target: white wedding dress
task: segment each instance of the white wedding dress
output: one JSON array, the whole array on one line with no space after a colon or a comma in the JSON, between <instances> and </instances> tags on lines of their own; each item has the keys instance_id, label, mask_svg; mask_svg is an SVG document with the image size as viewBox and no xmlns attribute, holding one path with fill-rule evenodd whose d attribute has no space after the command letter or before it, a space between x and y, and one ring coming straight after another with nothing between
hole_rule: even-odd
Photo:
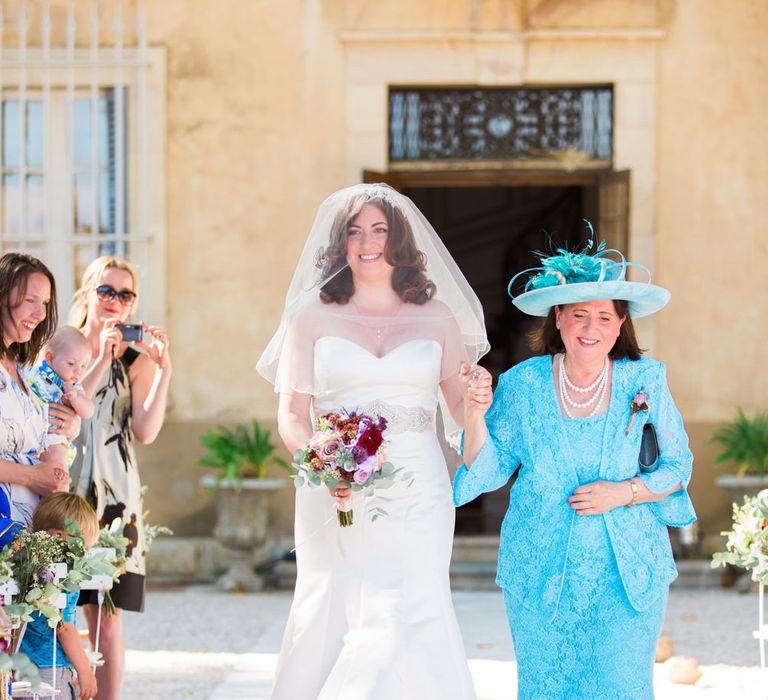
<instances>
[{"instance_id":1,"label":"white wedding dress","mask_svg":"<svg viewBox=\"0 0 768 700\"><path fill-rule=\"evenodd\" d=\"M390 420L385 449L389 462L413 475L413 484L399 483L380 494L392 499L379 503L389 514L372 522L362 493L353 495L354 524L346 529L337 526L336 505L325 488L299 488L296 501L296 535L298 574L295 595L281 651L272 698L276 700L474 700L475 694L451 598L448 573L454 525L451 485L435 429L442 356L442 345L434 339L418 338L405 341L380 358L347 338L326 335L316 340L313 366L317 385L315 415L343 409L382 414Z\"/></svg>"}]
</instances>

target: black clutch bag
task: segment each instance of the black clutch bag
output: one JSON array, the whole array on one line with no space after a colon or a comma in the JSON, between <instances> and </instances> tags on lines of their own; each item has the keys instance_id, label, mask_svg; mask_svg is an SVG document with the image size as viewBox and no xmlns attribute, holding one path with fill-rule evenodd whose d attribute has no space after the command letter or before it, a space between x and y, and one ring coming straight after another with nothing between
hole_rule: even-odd
<instances>
[{"instance_id":1,"label":"black clutch bag","mask_svg":"<svg viewBox=\"0 0 768 700\"><path fill-rule=\"evenodd\" d=\"M656 470L658 466L658 461L660 452L658 440L655 429L652 423L649 422L644 425L643 430L639 455L639 465L641 473L650 473Z\"/></svg>"}]
</instances>

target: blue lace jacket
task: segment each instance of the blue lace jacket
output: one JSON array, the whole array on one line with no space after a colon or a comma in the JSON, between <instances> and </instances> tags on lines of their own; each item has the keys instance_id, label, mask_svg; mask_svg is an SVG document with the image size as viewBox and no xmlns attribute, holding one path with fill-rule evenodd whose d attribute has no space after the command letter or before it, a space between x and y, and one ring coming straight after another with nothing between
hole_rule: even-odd
<instances>
[{"instance_id":1,"label":"blue lace jacket","mask_svg":"<svg viewBox=\"0 0 768 700\"><path fill-rule=\"evenodd\" d=\"M618 482L638 475L638 458L643 426L650 419L656 428L660 447L659 467L654 473L639 475L649 490L659 494L682 482L684 488L656 503L616 508L600 516L577 516L565 501L580 484L575 466L580 455L572 453L562 426L563 421L554 386L551 355L523 361L501 376L492 405L485 418L490 435L470 470L462 465L454 480L454 502L459 507L482 493L501 488L518 468L519 476L511 491L510 504L501 529L497 584L506 590L515 602L556 615L564 578L574 517L603 517L624 587L631 605L640 612L648 608L677 576L665 525L687 526L697 518L686 490L691 475L692 457L681 417L669 392L664 364L650 359L622 360L614 362L610 404L603 435L594 436L603 443L600 479ZM631 399L644 388L650 411L637 413L628 436Z\"/></svg>"}]
</instances>

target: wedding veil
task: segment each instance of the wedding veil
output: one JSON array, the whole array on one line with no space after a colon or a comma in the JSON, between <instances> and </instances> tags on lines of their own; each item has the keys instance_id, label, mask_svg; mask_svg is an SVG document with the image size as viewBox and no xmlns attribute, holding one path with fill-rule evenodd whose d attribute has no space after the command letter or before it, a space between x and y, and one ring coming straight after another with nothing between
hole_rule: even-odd
<instances>
[{"instance_id":1,"label":"wedding veil","mask_svg":"<svg viewBox=\"0 0 768 700\"><path fill-rule=\"evenodd\" d=\"M410 199L385 184L359 184L335 192L320 205L288 290L279 326L257 363L257 370L274 385L276 392L297 392L311 394L317 403L320 389L314 378L313 347L318 338L329 335L343 337L380 356L415 338L430 338L441 344L443 358L440 381L457 374L462 359L474 363L489 350L480 302L433 228ZM348 224L365 204L377 205L386 212L390 223L386 251L387 260L394 266L393 285L397 275L404 287L413 288L414 303L406 303L391 317L364 315L342 290L351 288L351 272L346 260L346 233ZM430 282L434 287L434 295L425 304L415 300L419 295ZM444 409L443 418L448 433L450 417Z\"/></svg>"}]
</instances>

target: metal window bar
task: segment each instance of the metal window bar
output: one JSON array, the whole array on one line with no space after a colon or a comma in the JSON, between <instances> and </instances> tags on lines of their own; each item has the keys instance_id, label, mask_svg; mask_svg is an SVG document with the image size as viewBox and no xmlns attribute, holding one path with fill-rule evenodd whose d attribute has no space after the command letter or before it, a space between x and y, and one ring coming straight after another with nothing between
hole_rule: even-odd
<instances>
[{"instance_id":1,"label":"metal window bar","mask_svg":"<svg viewBox=\"0 0 768 700\"><path fill-rule=\"evenodd\" d=\"M147 27L145 6L141 2L137 14L138 50L139 67L138 72L137 104L138 110L138 141L140 145L138 152L138 237L147 237L149 232L148 223L148 202L147 179L144 175L148 172L147 145L148 134L147 127L147 72L148 68L147 53ZM142 281L144 293L142 298L150 298L151 292L152 277L147 274L148 268L148 245L140 245L139 274Z\"/></svg>"},{"instance_id":2,"label":"metal window bar","mask_svg":"<svg viewBox=\"0 0 768 700\"><path fill-rule=\"evenodd\" d=\"M18 156L18 172L19 176L18 199L18 223L20 238L24 241L27 235L27 207L26 186L27 174L25 166L26 158L27 111L26 106L26 71L22 71L19 83L18 114L19 133ZM27 32L25 6L22 2L17 23L17 29L19 37L19 53L22 64L26 59L26 52Z\"/></svg>"},{"instance_id":3,"label":"metal window bar","mask_svg":"<svg viewBox=\"0 0 768 700\"><path fill-rule=\"evenodd\" d=\"M74 0L70 0L67 16L66 41L66 112L68 123L65 163L67 187L64 208L64 212L66 217L65 234L68 241L73 241L75 236L75 214L74 195L69 191L75 184L74 176L76 127L75 122L75 51L76 29ZM71 243L65 246L65 269L75 271L75 252ZM73 279L70 285L70 292L79 285L77 281Z\"/></svg>"},{"instance_id":4,"label":"metal window bar","mask_svg":"<svg viewBox=\"0 0 768 700\"><path fill-rule=\"evenodd\" d=\"M52 207L50 195L49 156L50 143L49 138L50 110L50 71L43 71L43 117L42 130L43 142L42 163L43 175L42 179L43 187L43 202L44 230L46 238L50 238L52 233L51 220L51 211ZM43 59L45 63L50 63L50 47L51 33L49 0L45 0L43 7L42 31L43 37Z\"/></svg>"},{"instance_id":5,"label":"metal window bar","mask_svg":"<svg viewBox=\"0 0 768 700\"><path fill-rule=\"evenodd\" d=\"M0 144L6 136L4 107L13 89L19 123L17 163L11 169L3 162L3 175L18 176L18 191L8 191L18 209L17 231L7 230L5 183L0 179L0 248L47 250L53 273L61 277L62 299L75 288L74 272L81 272L87 258L108 253L131 258L136 265L146 299L149 253L147 174L147 83L148 61L146 12L143 0L135 5L136 44L126 48L124 11L118 2L114 18L114 44L98 41L105 23L100 16L100 4L94 0L84 9L89 30L86 50L78 51L75 0L69 0L66 18L65 45L58 48L51 44L50 0L19 0L13 24L18 34L18 48L9 51L2 35L9 25L5 3L0 3ZM33 95L42 102L35 107L36 125L42 108L43 167L31 167L27 155L29 102ZM42 199L43 230L29 230L29 176L35 176L35 188L42 174L42 191L33 194ZM76 181L75 145L79 129L90 129L87 163L82 171L90 182ZM87 232L78 231L76 203L77 186L89 188ZM89 108L88 125L76 123L78 95L83 88ZM51 141L52 118L67 122L65 143ZM41 46L28 45L28 27L40 20ZM135 164L129 169L127 149L130 116L137 142L131 152ZM136 202L128 208L129 172L136 183ZM64 154L55 160L67 172L54 171L52 153ZM57 99L53 106L54 91L62 89Z\"/></svg>"},{"instance_id":6,"label":"metal window bar","mask_svg":"<svg viewBox=\"0 0 768 700\"><path fill-rule=\"evenodd\" d=\"M94 242L91 247L90 258L98 257L98 237L100 232L99 207L100 178L98 145L99 133L98 113L99 105L98 72L99 38L99 26L98 7L96 1L92 0L91 6L90 33L90 55L91 59L90 82L90 181L91 197L91 232Z\"/></svg>"},{"instance_id":7,"label":"metal window bar","mask_svg":"<svg viewBox=\"0 0 768 700\"><path fill-rule=\"evenodd\" d=\"M109 152L114 152L114 215L115 221L113 231L115 235L123 234L125 230L124 221L124 206L125 202L124 181L124 164L125 158L124 147L125 143L123 136L125 132L123 106L124 102L122 65L123 47L122 18L121 7L118 3L115 18L115 53L118 64L116 68L114 111L115 119L114 131L110 130L114 135L114 149ZM124 241L119 241L117 245L117 254L121 259L126 257Z\"/></svg>"},{"instance_id":8,"label":"metal window bar","mask_svg":"<svg viewBox=\"0 0 768 700\"><path fill-rule=\"evenodd\" d=\"M3 169L4 163L4 132L5 134L4 115L3 84L3 72L0 68L0 226L0 230L4 229L6 219L4 189L4 173ZM0 65L3 61L5 22L5 17L3 3L0 1Z\"/></svg>"}]
</instances>

